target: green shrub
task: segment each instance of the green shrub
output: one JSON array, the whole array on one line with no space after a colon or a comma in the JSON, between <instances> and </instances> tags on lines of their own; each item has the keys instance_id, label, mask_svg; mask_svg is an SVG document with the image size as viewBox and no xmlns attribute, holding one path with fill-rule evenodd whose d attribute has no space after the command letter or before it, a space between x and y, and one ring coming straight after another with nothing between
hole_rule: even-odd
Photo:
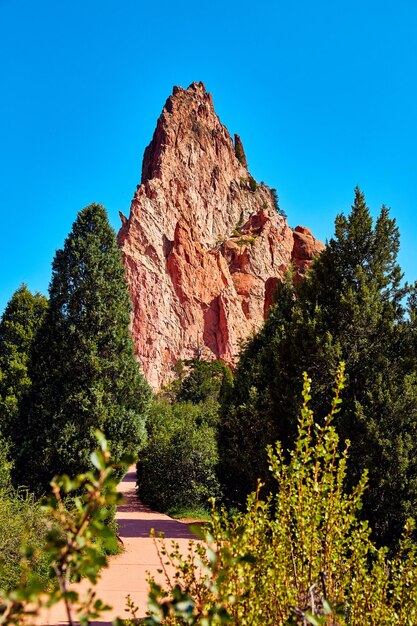
<instances>
[{"instance_id":1,"label":"green shrub","mask_svg":"<svg viewBox=\"0 0 417 626\"><path fill-rule=\"evenodd\" d=\"M15 490L11 484L10 471L13 465L7 460L9 446L0 440L0 589L11 589L19 583L21 572L20 562L22 555L22 546L29 543L33 549L28 563L31 575L39 577L44 581L48 580L49 566L47 560L40 550L45 534L45 518L40 506L25 490Z\"/></svg>"},{"instance_id":2,"label":"green shrub","mask_svg":"<svg viewBox=\"0 0 417 626\"><path fill-rule=\"evenodd\" d=\"M257 190L258 186L258 185L255 179L250 175L248 178L249 186L251 191L254 192Z\"/></svg>"},{"instance_id":3,"label":"green shrub","mask_svg":"<svg viewBox=\"0 0 417 626\"><path fill-rule=\"evenodd\" d=\"M248 186L250 190L250 191L254 192L258 189L258 185L255 179L250 175L247 177L241 177L240 180L240 187L244 190L248 190Z\"/></svg>"},{"instance_id":4,"label":"green shrub","mask_svg":"<svg viewBox=\"0 0 417 626\"><path fill-rule=\"evenodd\" d=\"M221 402L223 398L228 392L233 383L232 373L229 367L219 360L210 361L206 361L202 359L192 359L184 362L188 369L187 373L182 379L176 396L176 400L182 402L191 402L194 404L198 404L202 402ZM207 417L207 408L202 409Z\"/></svg>"},{"instance_id":5,"label":"green shrub","mask_svg":"<svg viewBox=\"0 0 417 626\"><path fill-rule=\"evenodd\" d=\"M21 567L22 549L24 545L30 545L32 549L28 564L30 573L29 577L36 577L46 583L49 579L49 564L47 558L40 550L45 538L45 517L39 504L34 500L33 496L24 491L19 492L10 487L8 490L0 489L0 589L11 589L18 585L22 575Z\"/></svg>"},{"instance_id":6,"label":"green shrub","mask_svg":"<svg viewBox=\"0 0 417 626\"><path fill-rule=\"evenodd\" d=\"M255 236L250 236L246 237L243 237L238 240L237 244L239 245L240 253L241 255L243 246L252 246L255 244L257 237Z\"/></svg>"},{"instance_id":7,"label":"green shrub","mask_svg":"<svg viewBox=\"0 0 417 626\"><path fill-rule=\"evenodd\" d=\"M247 162L246 157L241 139L240 139L239 135L235 134L234 140L235 154L236 157L239 161L243 167L247 169Z\"/></svg>"},{"instance_id":8,"label":"green shrub","mask_svg":"<svg viewBox=\"0 0 417 626\"><path fill-rule=\"evenodd\" d=\"M13 464L9 460L9 455L10 445L0 438L0 490L1 492L5 491L9 489L11 485L11 471Z\"/></svg>"},{"instance_id":9,"label":"green shrub","mask_svg":"<svg viewBox=\"0 0 417 626\"><path fill-rule=\"evenodd\" d=\"M35 623L42 610L59 602L64 604L68 623L75 624L75 615L80 626L87 626L92 619L97 619L103 611L109 609L97 596L92 587L80 593L76 587L69 588L70 582L79 582L83 577L95 586L101 568L108 564L103 550L108 542L113 543L114 534L107 524L108 512L120 502L123 496L117 491L117 477L134 459L127 454L117 465L112 462L106 439L98 430L96 435L101 447L91 454L92 471L70 478L66 475L55 477L51 483L52 493L42 504L42 516L46 521L42 534L42 541L34 541L34 536L27 532L24 543L15 542L21 557L16 569L17 581L0 587L0 623L6 626L21 626ZM32 569L34 554L45 564L51 573L52 579L47 579ZM73 505L70 509L67 505L69 498ZM29 512L35 510L30 506Z\"/></svg>"},{"instance_id":10,"label":"green shrub","mask_svg":"<svg viewBox=\"0 0 417 626\"><path fill-rule=\"evenodd\" d=\"M278 214L280 211L278 194L276 189L274 188L272 188L270 189L273 200L275 210L276 210Z\"/></svg>"},{"instance_id":11,"label":"green shrub","mask_svg":"<svg viewBox=\"0 0 417 626\"><path fill-rule=\"evenodd\" d=\"M207 507L210 496L219 496L219 487L215 471L218 460L215 423L217 419L217 405L212 403L194 405L189 402L179 402L173 405L162 398L155 402L148 421L148 444L141 456L138 468L138 490L140 498L147 503L161 511L168 512L181 508Z\"/></svg>"},{"instance_id":12,"label":"green shrub","mask_svg":"<svg viewBox=\"0 0 417 626\"><path fill-rule=\"evenodd\" d=\"M164 547L163 554L176 568L176 581L164 589L151 580L152 589L150 599L151 616L144 622L149 626L162 623L168 626L191 624L206 626L217 624L235 624L241 626L319 625L340 626L388 625L413 626L417 623L417 547L410 539L413 523L408 522L398 553L390 559L386 548L377 549L371 541L369 525L357 518L367 481L366 474L352 491L346 492L344 487L347 470L347 451L338 453L338 436L331 422L338 409L340 391L343 386L343 370L341 366L331 412L322 422L317 423L308 405L310 398L310 382L306 374L304 379L303 402L294 449L287 460L279 443L268 451L270 469L277 483L276 490L265 499L261 498L261 485L248 497L246 512L231 516L224 512L214 511L211 525L203 537L208 544L191 545L187 557L180 555L176 544L170 553Z\"/></svg>"}]
</instances>

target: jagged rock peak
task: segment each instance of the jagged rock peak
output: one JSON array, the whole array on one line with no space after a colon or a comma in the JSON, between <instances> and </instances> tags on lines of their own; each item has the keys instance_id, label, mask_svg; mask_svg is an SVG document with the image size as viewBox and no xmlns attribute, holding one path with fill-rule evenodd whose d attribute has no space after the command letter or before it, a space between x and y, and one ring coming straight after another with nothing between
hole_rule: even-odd
<instances>
[{"instance_id":1,"label":"jagged rock peak","mask_svg":"<svg viewBox=\"0 0 417 626\"><path fill-rule=\"evenodd\" d=\"M193 82L186 90L178 86L174 86L172 95L167 100L157 124L153 139L145 151L142 168L142 182L160 176L160 164L162 155L172 139L177 142L181 139L181 134L187 129L181 128L184 118L184 111L186 116L190 115L190 130L201 116L208 113L215 116L211 94L207 93L205 86L202 82Z\"/></svg>"},{"instance_id":2,"label":"jagged rock peak","mask_svg":"<svg viewBox=\"0 0 417 626\"><path fill-rule=\"evenodd\" d=\"M202 83L192 83L186 90L176 86L164 106L151 142L144 152L142 180L133 198L129 218L123 222L119 237L134 307L132 328L137 354L149 383L157 388L171 377L173 367L179 358L191 358L201 353L204 358L220 358L232 365L236 359L239 342L259 327L270 304L274 287L292 261L302 271L323 247L306 228L297 228L294 234L274 204L274 195L266 185L257 183L248 171L241 139L237 135L234 142L215 112L212 99Z\"/></svg>"},{"instance_id":3,"label":"jagged rock peak","mask_svg":"<svg viewBox=\"0 0 417 626\"><path fill-rule=\"evenodd\" d=\"M211 94L207 92L203 82L194 82L186 89L175 86L172 95L168 98L159 119L151 142L145 150L142 169L142 183L155 178L161 179L172 174L169 164L171 158L179 159L191 174L200 167L197 157L201 151L205 151L214 168L219 158L228 160L228 167L232 168L237 176L244 176L247 168L237 161L235 156L232 140L225 126L223 126L215 112Z\"/></svg>"}]
</instances>

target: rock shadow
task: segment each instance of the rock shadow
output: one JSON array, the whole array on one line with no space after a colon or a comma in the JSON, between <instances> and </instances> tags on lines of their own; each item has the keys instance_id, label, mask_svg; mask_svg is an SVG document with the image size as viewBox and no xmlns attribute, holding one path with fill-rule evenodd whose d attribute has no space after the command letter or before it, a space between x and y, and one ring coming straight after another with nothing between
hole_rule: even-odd
<instances>
[{"instance_id":1,"label":"rock shadow","mask_svg":"<svg viewBox=\"0 0 417 626\"><path fill-rule=\"evenodd\" d=\"M203 339L204 345L210 349L217 358L219 354L218 339L218 332L220 313L219 296L213 298L208 307L204 312L204 317Z\"/></svg>"}]
</instances>

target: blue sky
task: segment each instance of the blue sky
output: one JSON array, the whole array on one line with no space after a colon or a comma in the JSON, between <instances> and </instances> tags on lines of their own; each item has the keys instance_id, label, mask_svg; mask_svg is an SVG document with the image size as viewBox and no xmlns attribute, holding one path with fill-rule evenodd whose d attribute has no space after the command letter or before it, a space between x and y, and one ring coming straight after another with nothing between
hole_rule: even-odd
<instances>
[{"instance_id":1,"label":"blue sky","mask_svg":"<svg viewBox=\"0 0 417 626\"><path fill-rule=\"evenodd\" d=\"M213 96L216 111L230 132L241 135L252 174L278 190L281 207L287 212L290 225L305 224L322 240L331 237L336 213L349 211L356 183L362 188L374 215L383 203L390 207L399 224L402 243L400 261L409 282L417 279L416 254L417 226L417 0L376 1L372 0L265 1L258 2L214 0L204 6L185 0L150 2L139 0L0 0L0 312L21 282L26 282L31 290L47 291L54 252L62 245L79 210L93 201L106 205L113 228L119 229L118 209L127 214L140 173L143 150L150 141L159 113L174 84L186 87L193 81L203 81Z\"/></svg>"}]
</instances>

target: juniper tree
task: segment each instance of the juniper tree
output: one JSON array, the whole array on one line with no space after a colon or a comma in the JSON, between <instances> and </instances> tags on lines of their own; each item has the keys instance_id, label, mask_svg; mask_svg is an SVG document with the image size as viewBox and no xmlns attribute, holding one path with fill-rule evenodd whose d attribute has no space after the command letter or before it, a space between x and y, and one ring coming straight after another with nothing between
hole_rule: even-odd
<instances>
[{"instance_id":1,"label":"juniper tree","mask_svg":"<svg viewBox=\"0 0 417 626\"><path fill-rule=\"evenodd\" d=\"M417 469L414 446L417 429L417 373L411 318L405 316L404 299L414 291L402 282L402 273L397 261L400 232L384 206L374 224L362 193L357 188L350 216L339 215L336 219L335 234L302 282L294 284L290 277L278 290L276 302L263 328L247 345L242 354L235 379L234 399L227 408L220 440L221 474L231 498L242 501L246 493L254 487L258 476L268 476L264 448L267 443L278 439L290 449L296 428L301 373L306 370L314 382L313 408L323 411L331 396L332 381L341 359L346 363L346 385L343 396L344 410L335 421L342 441L347 438L352 441L350 483L355 484L365 468L369 469L369 489L364 499L365 516L369 518L378 538L386 542L393 542L398 538L406 517L414 511L417 504Z\"/></svg>"},{"instance_id":2,"label":"juniper tree","mask_svg":"<svg viewBox=\"0 0 417 626\"><path fill-rule=\"evenodd\" d=\"M125 273L114 232L109 225L105 209L101 205L93 204L80 211L62 250L57 251L53 264L52 278L49 289L50 305L34 346L30 369L32 389L25 402L21 415L21 427L23 442L17 468L18 479L28 484L36 491L42 490L56 473L76 473L89 468L89 456L95 446L94 431L98 428L105 434L117 459L125 452L137 453L145 440L145 417L150 396L149 388L141 374L134 353L133 344L129 329L131 304L125 280Z\"/></svg>"},{"instance_id":3,"label":"juniper tree","mask_svg":"<svg viewBox=\"0 0 417 626\"><path fill-rule=\"evenodd\" d=\"M28 363L33 339L41 323L47 307L47 298L39 293L32 294L24 284L13 294L5 309L0 322L0 433L10 444L17 427L17 422L20 403L23 395L28 393L31 383L28 373Z\"/></svg>"},{"instance_id":4,"label":"juniper tree","mask_svg":"<svg viewBox=\"0 0 417 626\"><path fill-rule=\"evenodd\" d=\"M210 361L206 361L202 359L192 359L184 362L185 366L189 368L188 374L177 384L178 389L176 396L176 400L180 402L189 402L196 404L203 402L207 403L211 401L215 403L221 402L224 397L228 394L233 384L232 372L228 366L218 360Z\"/></svg>"}]
</instances>

